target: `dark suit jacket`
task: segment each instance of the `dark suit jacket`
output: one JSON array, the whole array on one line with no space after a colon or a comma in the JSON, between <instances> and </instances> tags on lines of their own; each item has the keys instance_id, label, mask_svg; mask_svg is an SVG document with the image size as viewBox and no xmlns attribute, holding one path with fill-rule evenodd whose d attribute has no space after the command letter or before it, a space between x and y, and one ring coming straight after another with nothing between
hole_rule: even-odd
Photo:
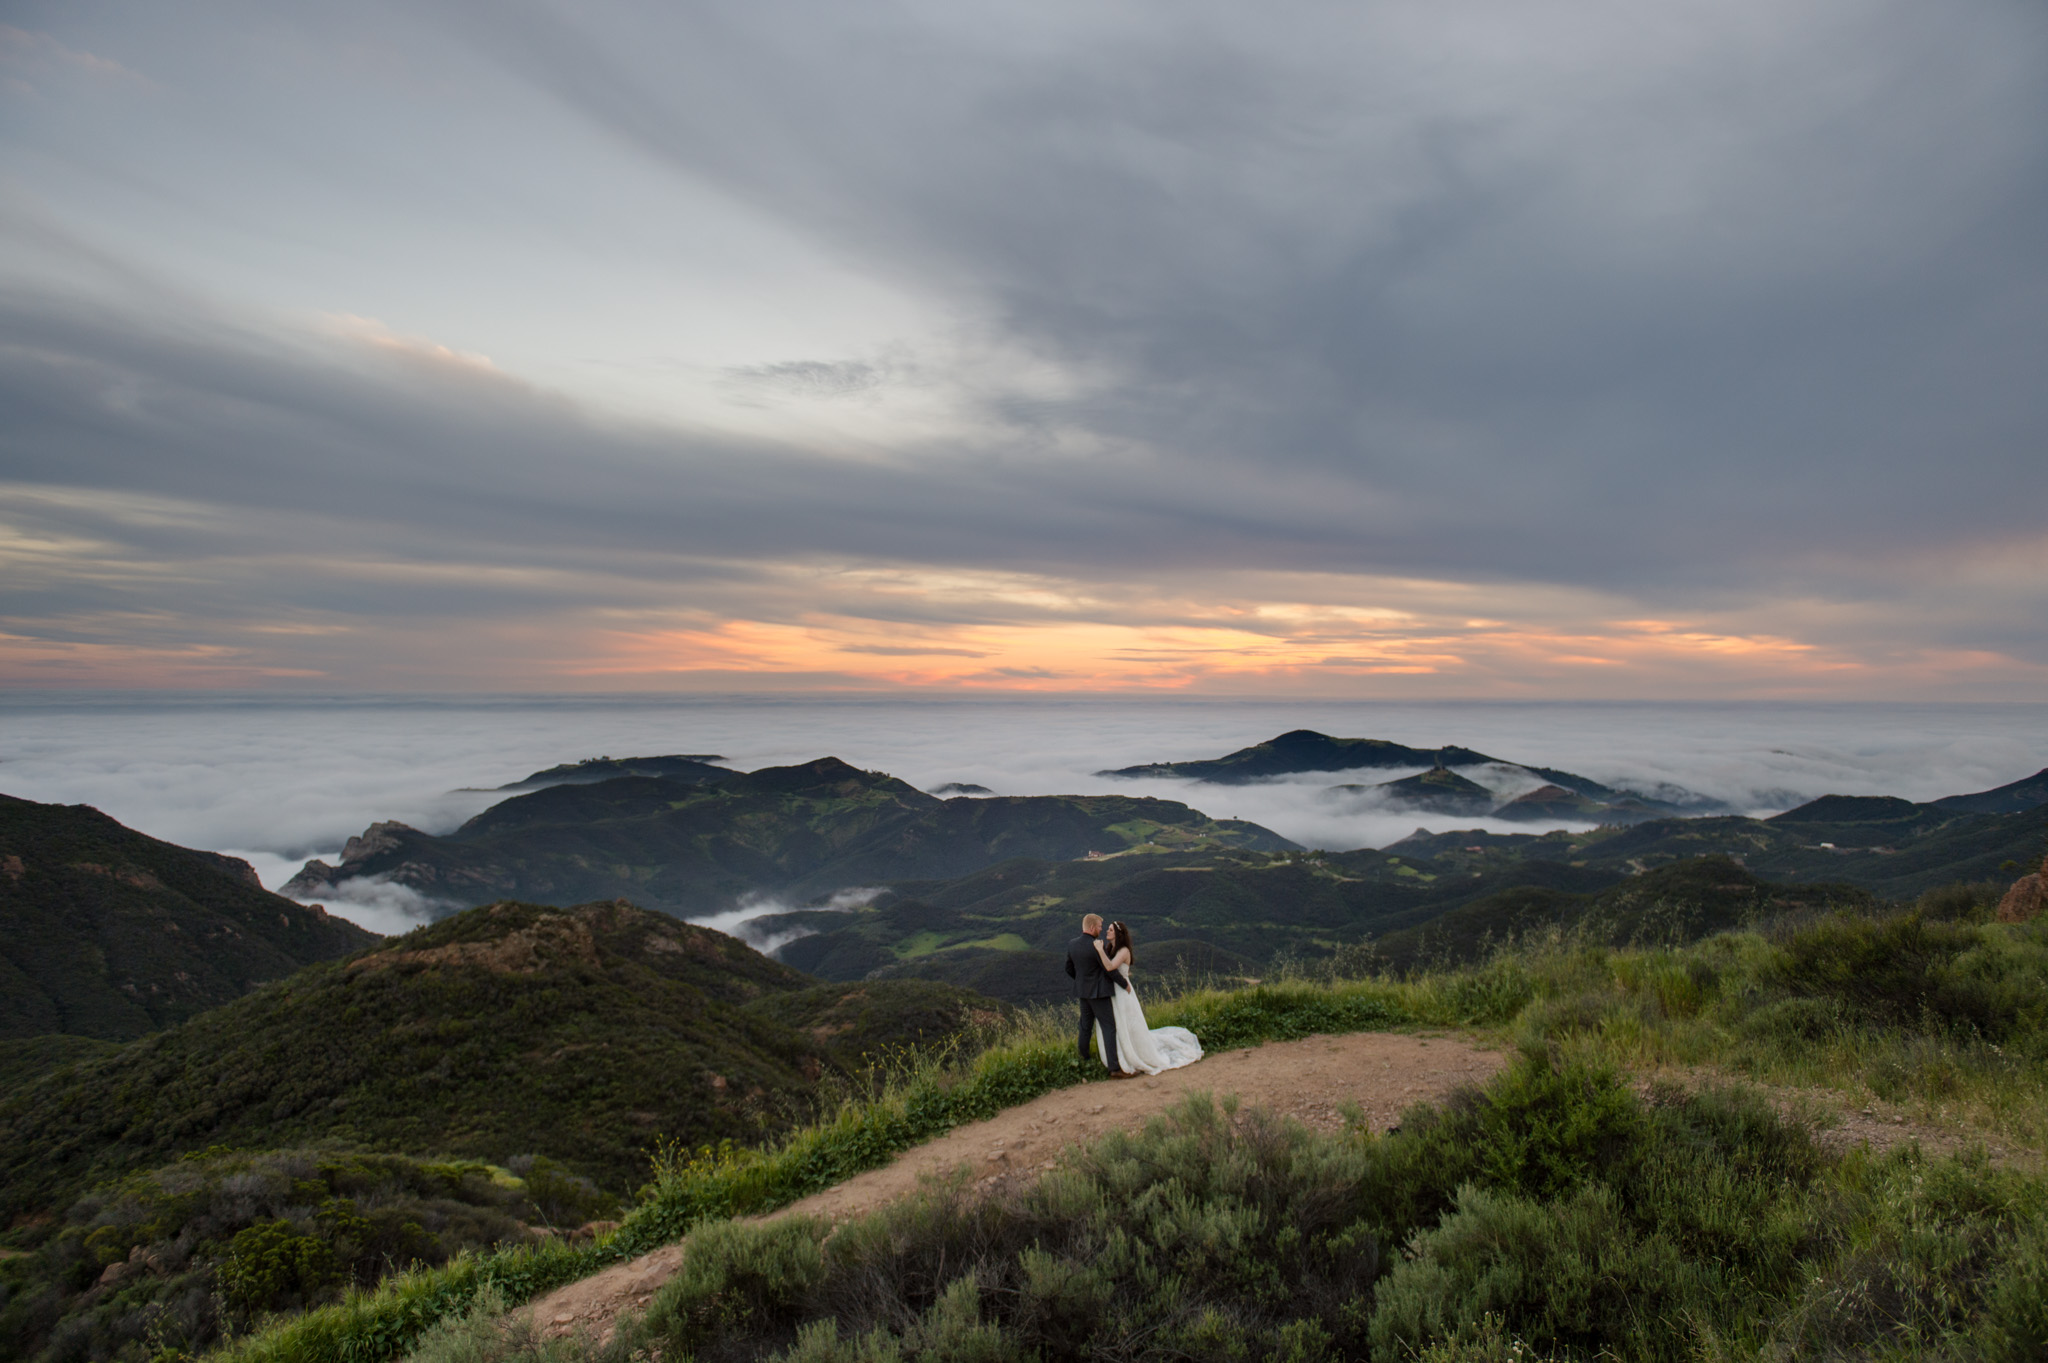
<instances>
[{"instance_id":1,"label":"dark suit jacket","mask_svg":"<svg viewBox=\"0 0 2048 1363\"><path fill-rule=\"evenodd\" d=\"M1114 992L1113 976L1103 968L1095 947L1096 939L1084 934L1073 939L1067 950L1066 973L1075 980L1075 997L1083 999L1112 997Z\"/></svg>"}]
</instances>

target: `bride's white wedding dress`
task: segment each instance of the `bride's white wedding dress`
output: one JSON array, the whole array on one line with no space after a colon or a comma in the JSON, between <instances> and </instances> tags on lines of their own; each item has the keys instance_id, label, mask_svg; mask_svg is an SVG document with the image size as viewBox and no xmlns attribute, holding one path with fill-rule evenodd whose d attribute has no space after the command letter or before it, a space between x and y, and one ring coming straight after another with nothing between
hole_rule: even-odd
<instances>
[{"instance_id":1,"label":"bride's white wedding dress","mask_svg":"<svg viewBox=\"0 0 2048 1363\"><path fill-rule=\"evenodd\" d=\"M1113 988L1113 1008L1120 1059L1124 1070L1153 1074L1190 1064L1202 1058L1203 1051L1195 1035L1184 1027L1170 1026L1153 1029L1149 1027L1134 989ZM1096 1051L1106 1057L1099 1023L1095 1030Z\"/></svg>"}]
</instances>

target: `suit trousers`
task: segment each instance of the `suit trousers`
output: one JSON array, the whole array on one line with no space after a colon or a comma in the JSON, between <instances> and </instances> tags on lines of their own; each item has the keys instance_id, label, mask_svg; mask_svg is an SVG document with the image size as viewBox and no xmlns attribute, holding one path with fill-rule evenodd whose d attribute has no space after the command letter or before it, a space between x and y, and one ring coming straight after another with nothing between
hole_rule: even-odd
<instances>
[{"instance_id":1,"label":"suit trousers","mask_svg":"<svg viewBox=\"0 0 2048 1363\"><path fill-rule=\"evenodd\" d=\"M1115 1070L1122 1067L1117 1049L1116 1028L1112 998L1080 999L1080 1015L1078 1041L1078 1056L1085 1063L1089 1056L1090 1041L1096 1024L1100 1025L1105 1053L1103 1060L1108 1069Z\"/></svg>"}]
</instances>

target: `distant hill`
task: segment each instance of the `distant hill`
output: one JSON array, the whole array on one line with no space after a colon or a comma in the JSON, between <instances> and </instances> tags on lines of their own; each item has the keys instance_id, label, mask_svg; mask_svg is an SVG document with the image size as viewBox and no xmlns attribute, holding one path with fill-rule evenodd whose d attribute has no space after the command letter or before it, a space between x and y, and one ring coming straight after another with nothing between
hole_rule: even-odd
<instances>
[{"instance_id":1,"label":"distant hill","mask_svg":"<svg viewBox=\"0 0 2048 1363\"><path fill-rule=\"evenodd\" d=\"M349 843L338 866L312 861L284 888L314 899L349 877L382 877L459 906L507 896L556 903L618 896L681 913L715 912L750 891L806 898L894 879L957 877L1017 855L1062 860L1137 849L1288 848L1294 845L1256 824L1214 819L1177 802L1119 796L967 797L941 801L885 774L862 771L832 757L804 764L729 775L717 784L690 785L649 777L622 777L591 784L555 786L500 802L443 838L396 823L378 823Z\"/></svg>"},{"instance_id":2,"label":"distant hill","mask_svg":"<svg viewBox=\"0 0 2048 1363\"><path fill-rule=\"evenodd\" d=\"M1370 786L1342 785L1331 789L1347 793L1372 793L1419 812L1475 817L1490 813L1500 802L1491 790L1446 768L1439 767L1417 775Z\"/></svg>"},{"instance_id":3,"label":"distant hill","mask_svg":"<svg viewBox=\"0 0 2048 1363\"><path fill-rule=\"evenodd\" d=\"M1414 926L1382 936L1370 945L1375 962L1398 971L1471 960L1494 944L1551 926L1576 927L1595 940L1614 945L1675 945L1802 911L1869 907L1873 897L1865 890L1844 884L1790 885L1766 883L1724 855L1707 855L1671 863L1595 893L1577 893L1553 887L1523 886L1494 892Z\"/></svg>"},{"instance_id":4,"label":"distant hill","mask_svg":"<svg viewBox=\"0 0 2048 1363\"><path fill-rule=\"evenodd\" d=\"M247 863L215 853L183 848L137 833L89 806L60 806L0 796L0 1039L59 1034L123 1041L177 1023L317 961L339 957L377 942L377 936L314 907L266 892Z\"/></svg>"},{"instance_id":5,"label":"distant hill","mask_svg":"<svg viewBox=\"0 0 2048 1363\"><path fill-rule=\"evenodd\" d=\"M1296 730L1216 759L1155 763L1098 772L1098 776L1114 778L1166 777L1218 784L1239 784L1294 775L1376 768L1431 767L1422 775L1371 787L1340 786L1333 789L1344 792L1372 790L1390 803L1427 813L1484 814L1505 803L1509 811L1501 817L1623 823L1669 815L1724 810L1719 802L1671 788L1655 797L1621 790L1564 770L1514 763L1455 745L1421 750L1387 740L1333 737L1310 730ZM1451 769L1486 766L1525 772L1575 798L1555 798L1548 813L1528 798L1504 802L1485 786L1455 775Z\"/></svg>"},{"instance_id":6,"label":"distant hill","mask_svg":"<svg viewBox=\"0 0 2048 1363\"><path fill-rule=\"evenodd\" d=\"M1959 812L1989 814L2019 813L2048 803L2048 768L2032 776L1986 791L1941 798L1931 802L1934 807Z\"/></svg>"},{"instance_id":7,"label":"distant hill","mask_svg":"<svg viewBox=\"0 0 2048 1363\"><path fill-rule=\"evenodd\" d=\"M1768 822L1775 824L1833 825L1850 824L1897 824L1921 820L1934 810L1935 806L1922 806L1896 797L1860 797L1829 794L1771 817Z\"/></svg>"},{"instance_id":8,"label":"distant hill","mask_svg":"<svg viewBox=\"0 0 2048 1363\"><path fill-rule=\"evenodd\" d=\"M1294 774L1343 771L1377 767L1446 766L1477 766L1500 760L1462 747L1419 749L1386 740L1362 738L1337 738L1306 729L1292 731L1216 759L1153 763L1099 772L1098 776L1127 778L1166 777L1196 780L1219 784L1238 784Z\"/></svg>"},{"instance_id":9,"label":"distant hill","mask_svg":"<svg viewBox=\"0 0 2048 1363\"><path fill-rule=\"evenodd\" d=\"M589 784L625 776L642 776L702 785L735 775L729 768L712 765L727 760L716 753L628 758L596 757L537 771L522 779L496 788L503 791L527 790L562 784Z\"/></svg>"},{"instance_id":10,"label":"distant hill","mask_svg":"<svg viewBox=\"0 0 2048 1363\"><path fill-rule=\"evenodd\" d=\"M56 1207L83 1185L206 1147L275 1148L329 1142L355 1148L505 1161L519 1155L546 1155L618 1193L645 1177L645 1149L659 1136L695 1143L770 1134L802 1111L820 1075L842 1064L839 1024L851 1020L864 1045L916 1043L933 1031L966 1026L999 1004L927 985L868 985L859 1010L814 992L816 981L729 938L620 901L562 909L507 902L465 912L342 961L320 964L111 1054L84 1058L0 1098L0 1216Z\"/></svg>"}]
</instances>

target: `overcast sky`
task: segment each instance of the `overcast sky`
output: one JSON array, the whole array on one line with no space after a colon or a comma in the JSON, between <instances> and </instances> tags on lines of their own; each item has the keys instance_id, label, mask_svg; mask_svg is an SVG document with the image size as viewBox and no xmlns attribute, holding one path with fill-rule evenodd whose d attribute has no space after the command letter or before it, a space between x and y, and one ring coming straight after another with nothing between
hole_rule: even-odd
<instances>
[{"instance_id":1,"label":"overcast sky","mask_svg":"<svg viewBox=\"0 0 2048 1363\"><path fill-rule=\"evenodd\" d=\"M2038 698L2048 694L2048 9L2035 0L1591 0L1312 4L920 3L131 3L13 0L0 35L0 672L5 684L493 691L949 687L1380 696Z\"/></svg>"}]
</instances>

